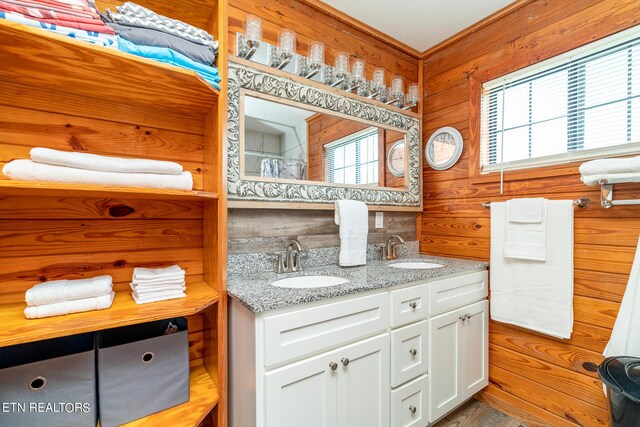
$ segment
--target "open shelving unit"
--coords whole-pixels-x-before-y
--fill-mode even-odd
[[[28,158],[31,147],[42,147],[124,157],[168,160],[180,163],[195,176],[193,191],[38,182],[12,181],[0,174],[0,316],[5,326],[0,333],[0,347],[185,315],[189,322],[190,362],[190,401],[126,425],[131,426],[197,426],[226,425],[227,358],[226,353],[226,222],[227,208],[223,153],[223,125],[226,121],[226,0],[141,0],[136,2],[157,12],[195,25],[211,33],[220,43],[217,63],[222,79],[222,90],[215,90],[194,72],[0,19],[0,132],[0,168],[12,159]],[[24,318],[24,292],[36,283],[64,278],[77,279],[109,274],[114,278],[115,299],[110,309],[39,319]],[[135,266],[162,267],[176,263],[187,270],[186,298],[136,305],[126,287]],[[120,4],[119,0],[97,0],[100,10]]]

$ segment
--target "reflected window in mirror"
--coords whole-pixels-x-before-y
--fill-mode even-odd
[[[325,175],[327,182],[335,183],[360,185],[367,184],[378,185],[378,128],[370,127],[362,131],[349,135],[331,143],[325,144],[324,149],[325,167],[326,165]]]

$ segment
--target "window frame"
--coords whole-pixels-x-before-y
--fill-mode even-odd
[[[335,182],[332,180],[336,170],[354,166],[356,173],[356,183],[350,185],[378,185],[380,181],[378,162],[380,157],[379,143],[380,135],[378,128],[374,126],[371,126],[326,144],[323,147],[323,156],[326,167],[324,172],[326,181],[333,184],[346,184],[342,182]],[[344,166],[340,168],[333,168],[330,157],[328,154],[328,150],[339,148],[341,146],[345,147],[351,144],[356,144],[356,161],[354,165]],[[357,159],[361,159],[360,152],[360,141],[374,135],[377,139],[375,144],[377,155],[375,159],[371,161],[362,162],[358,163]],[[375,182],[358,182],[361,178],[360,167],[363,165],[368,165],[374,163],[378,175]]]

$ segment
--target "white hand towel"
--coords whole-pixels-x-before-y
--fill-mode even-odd
[[[171,284],[185,281],[185,274],[179,275],[178,274],[171,276],[166,276],[166,278],[150,279],[136,279],[132,278],[132,283],[136,284],[147,285],[158,285]]]
[[[108,275],[104,275],[86,279],[72,280],[59,280],[38,284],[26,291],[25,300],[28,306],[42,305],[71,300],[75,300],[101,296],[111,293],[112,289],[112,277]]]
[[[491,316],[493,320],[523,327],[559,338],[570,338],[573,325],[573,203],[569,200],[564,201],[547,201],[547,258],[544,262],[507,258],[503,257],[506,228],[506,203],[495,202],[491,203],[491,265],[490,269],[491,305]]]
[[[640,182],[640,171],[636,172],[621,173],[601,174],[596,174],[582,175],[581,178],[582,182],[587,185],[593,185],[598,184],[599,181],[604,180],[608,182],[614,183],[619,182]]]
[[[140,295],[145,294],[149,294],[161,292],[174,291],[183,291],[187,288],[184,284],[170,285],[166,285],[159,287],[146,287],[138,286],[131,284],[130,286],[133,291]]]
[[[169,267],[159,268],[146,268],[138,267],[134,268],[133,273],[133,281],[163,280],[168,279],[179,278],[183,278],[185,275],[185,271],[181,269],[178,265],[173,265]]]
[[[542,261],[546,261],[547,243],[547,238],[546,234],[547,224],[546,218],[547,214],[547,200],[541,198],[539,199],[517,199],[509,200],[506,204],[507,214],[506,229],[506,233],[504,245],[504,257],[509,258]]]
[[[579,172],[583,175],[602,175],[609,174],[632,173],[640,173],[640,156],[628,158],[611,158],[594,160],[583,163],[579,168]]]
[[[165,292],[156,294],[152,296],[146,297],[139,296],[132,292],[132,296],[136,304],[143,304],[161,301],[171,299],[183,298],[187,295],[183,292],[179,292],[174,291],[170,292]]]
[[[368,228],[368,208],[363,202],[352,200],[340,200],[335,202],[335,222],[339,227],[339,233],[341,244],[340,248],[339,261],[339,266],[357,266],[366,264],[366,255]]]
[[[605,357],[618,356],[627,356],[640,357],[640,241],[639,241],[628,282],[610,339],[603,353]]]
[[[111,157],[86,153],[76,152],[68,152],[39,147],[35,147],[30,150],[30,157],[34,162],[52,165],[64,166],[74,168],[98,171],[126,173],[145,173],[178,175],[182,173],[183,169],[181,165],[174,162],[143,159],[125,158]]]
[[[135,282],[131,282],[130,285],[138,289],[162,289],[168,287],[185,286],[185,279],[179,280],[173,280],[160,283]]]
[[[180,190],[191,190],[193,186],[193,179],[190,172],[183,172],[179,175],[139,173],[123,173],[95,171],[37,163],[30,160],[12,160],[4,166],[2,171],[4,175],[13,180],[18,180],[42,182],[54,182],[111,186],[152,188]]]
[[[24,312],[26,319],[32,319],[63,315],[74,313],[106,309],[111,307],[115,295],[114,291],[109,294],[97,297],[61,302],[37,306],[29,306],[25,308]]]

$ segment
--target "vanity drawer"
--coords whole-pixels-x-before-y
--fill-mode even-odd
[[[428,314],[427,298],[428,294],[428,285],[425,284],[396,290],[390,293],[391,309],[391,327],[397,327],[426,318]]]
[[[488,289],[487,270],[472,273],[441,280],[431,282],[428,287],[428,295],[429,315],[431,316],[443,313],[481,300],[487,297],[488,293]]]
[[[264,317],[264,322],[265,368],[273,365],[337,346],[387,329],[389,322],[389,302],[386,292],[308,308],[285,313]]]
[[[395,390],[391,390],[391,425],[395,427],[423,427],[428,425],[428,388],[428,377],[425,375]]]
[[[426,372],[428,367],[428,353],[427,349],[428,325],[428,321],[426,320],[392,331],[391,334],[391,383],[392,387],[396,387]]]

